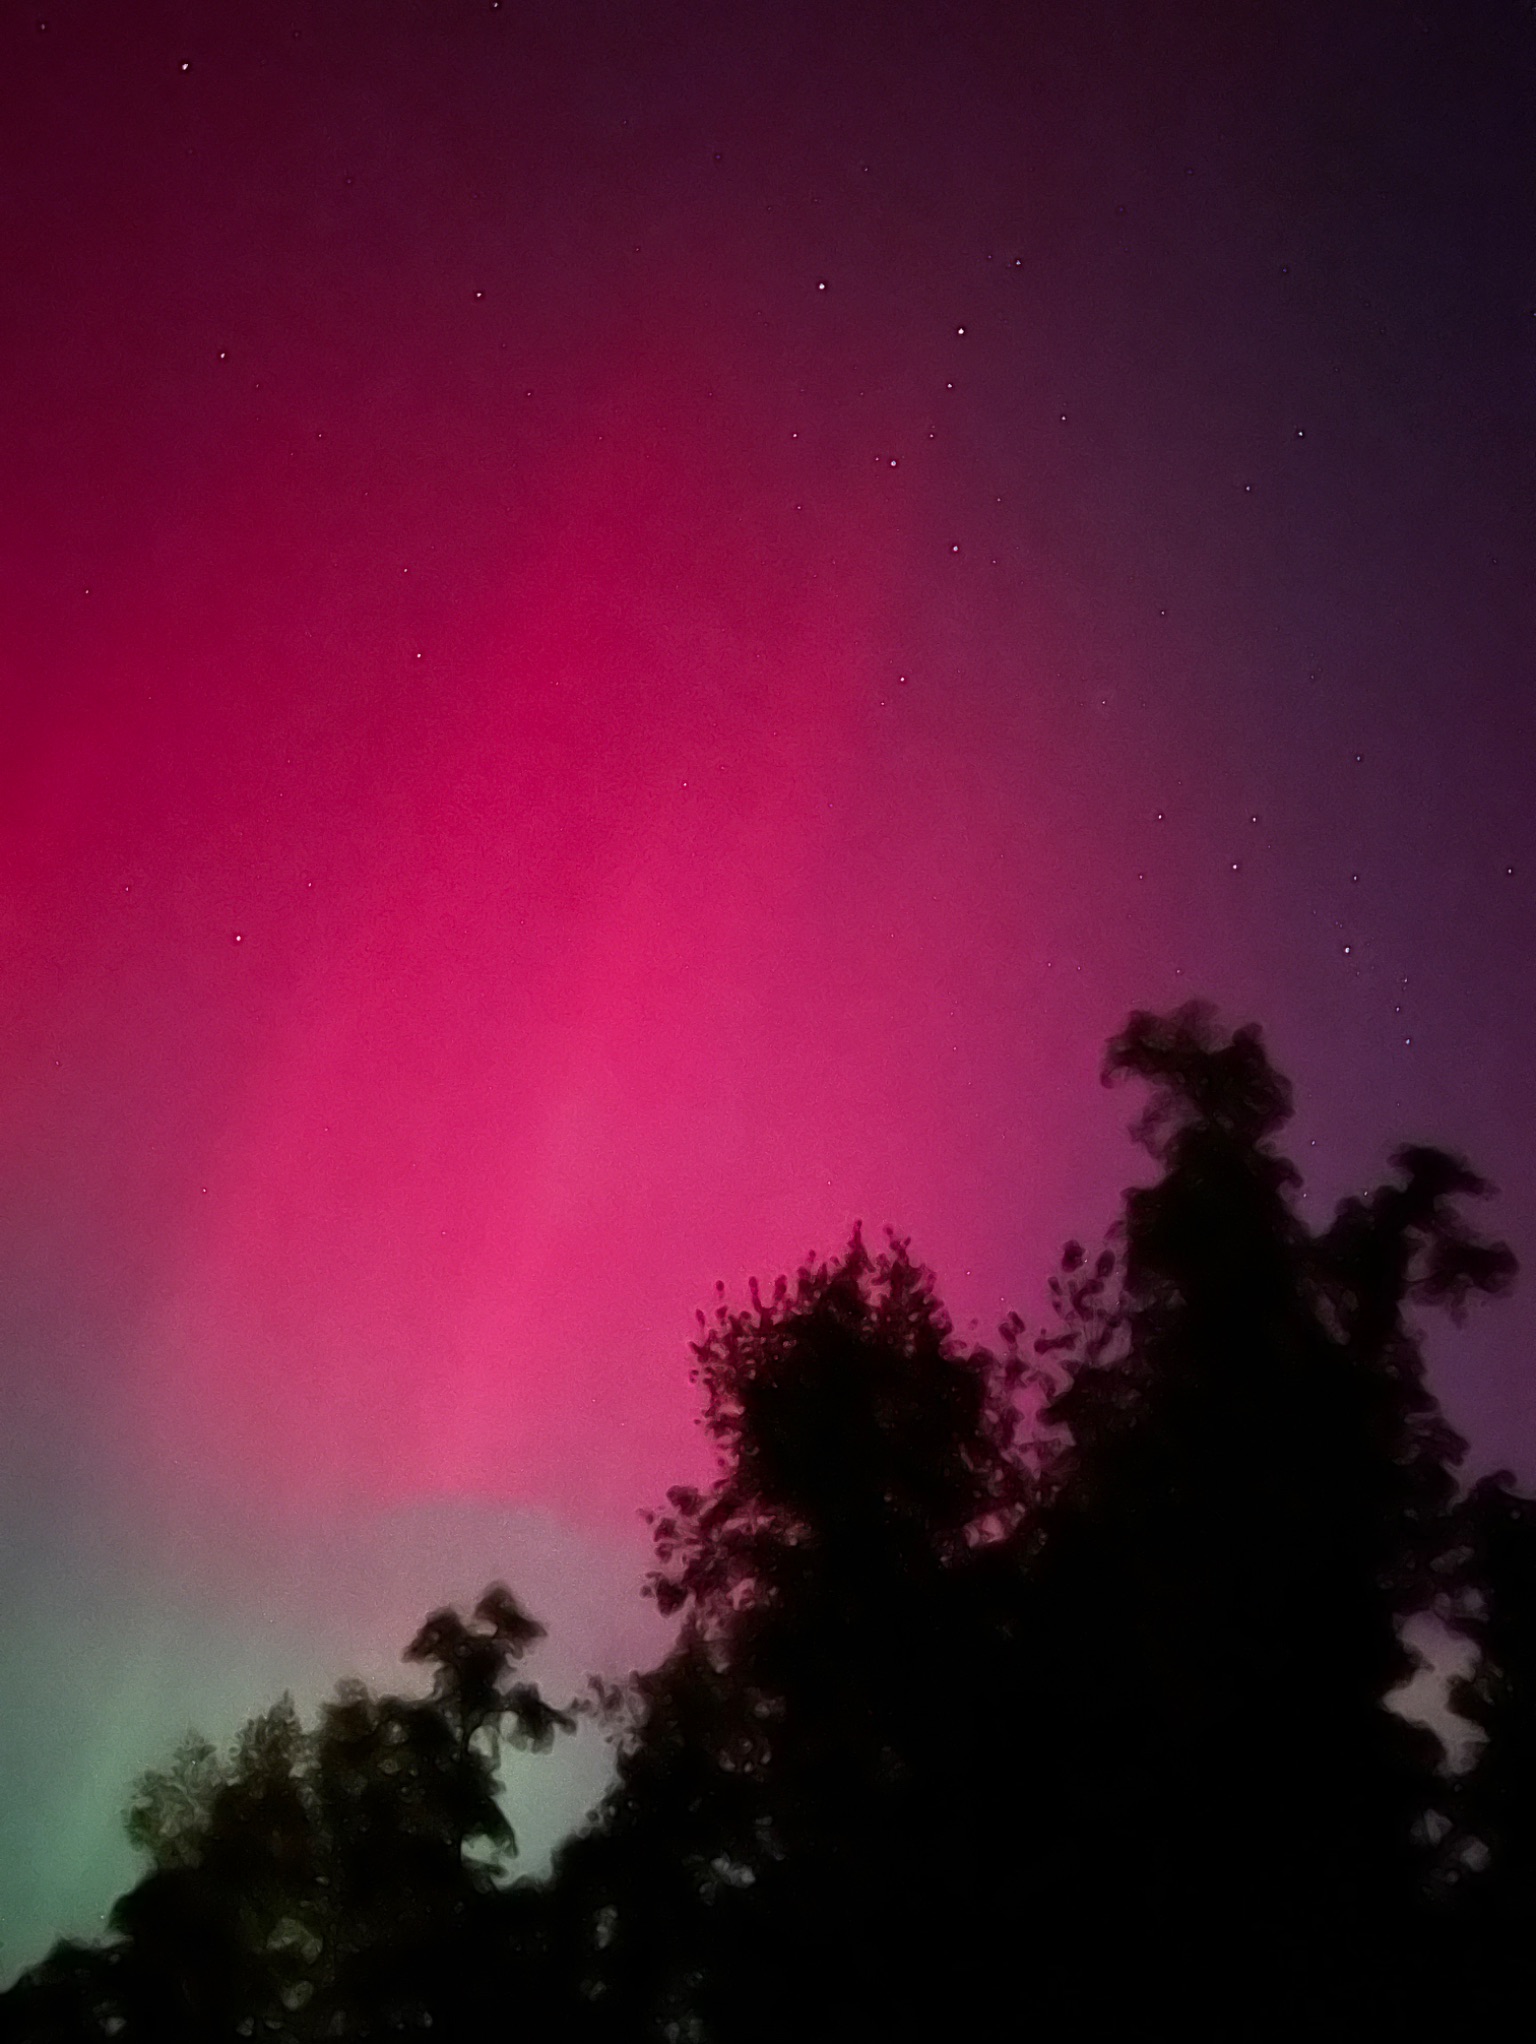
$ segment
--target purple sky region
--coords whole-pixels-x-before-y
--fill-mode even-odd
[[[1458,1146],[1501,1190],[1479,1219],[1529,1260],[1532,1241],[1532,548],[1536,27],[1515,5],[1051,6],[465,0],[134,6],[43,0],[0,21],[0,388],[0,689],[0,1511],[0,1960],[22,1964],[62,1927],[90,1929],[132,1868],[114,1827],[131,1779],[194,1721],[223,1733],[290,1683],[305,1701],[354,1669],[383,1678],[425,1607],[505,1575],[549,1621],[551,1680],[657,1652],[638,1511],[704,1468],[687,1347],[697,1306],[889,1222],[911,1238],[962,1328],[1036,1318],[1063,1238],[1097,1239],[1148,1162],[1126,1141],[1136,1099],[1098,1087],[1102,1047],[1131,1009],[1209,996],[1229,1023],[1258,1021],[1298,1094],[1290,1140],[1319,1223],[1408,1139]],[[1520,1294],[1430,1338],[1436,1383],[1478,1466],[1536,1477],[1531,1298]],[[530,1773],[524,1824],[535,1857],[597,1790],[592,1748]]]

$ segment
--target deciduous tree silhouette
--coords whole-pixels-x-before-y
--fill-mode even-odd
[[[1479,1729],[1483,1743],[1457,1797],[1448,1881],[1455,1920],[1464,1942],[1467,2004],[1494,2034],[1528,2023],[1536,1977],[1536,1500],[1515,1493],[1509,1472],[1499,1472],[1474,1486],[1463,1511],[1465,1578],[1471,1596],[1460,1623],[1477,1648],[1475,1669],[1453,1686],[1453,1706]]]
[[[1014,1763],[985,1664],[997,1648],[996,1617],[976,1585],[977,1557],[1013,1538],[1030,1502],[1016,1397],[1021,1359],[959,1345],[923,1271],[900,1241],[873,1257],[856,1232],[848,1252],[734,1313],[722,1302],[694,1348],[721,1474],[707,1491],[676,1489],[654,1527],[659,1565],[651,1587],[662,1608],[684,1614],[679,1646],[662,1668],[639,1682],[617,1785],[596,1831],[564,1854],[557,1874],[585,1938],[570,1954],[594,2034],[749,2038],[908,2034],[940,1988],[953,2001],[953,1886],[966,1872],[955,1852],[974,1832],[981,1753],[997,1778]]]
[[[131,1838],[152,1858],[152,1869],[112,1910],[113,1940],[100,1948],[63,1948],[11,1995],[12,2034],[37,2039],[120,2036],[126,2044],[216,2044],[241,2038],[369,2038],[427,2031],[448,2037],[475,2035],[501,1969],[495,1902],[512,1831],[496,1797],[500,1743],[541,1750],[575,1722],[513,1673],[542,1630],[500,1583],[487,1591],[468,1620],[451,1609],[432,1614],[405,1653],[433,1671],[428,1698],[376,1694],[359,1682],[343,1683],[307,1733],[288,1698],[247,1724],[226,1758],[198,1737],[186,1741],[169,1768],[141,1779],[126,1819]]]
[[[1401,1183],[1341,1204],[1330,1228],[1313,1238],[1292,1205],[1299,1174],[1273,1147],[1291,1101],[1254,1028],[1223,1040],[1207,1007],[1194,1003],[1165,1018],[1138,1013],[1109,1047],[1105,1080],[1138,1077],[1153,1093],[1135,1132],[1163,1168],[1158,1183],[1128,1192],[1117,1245],[1083,1281],[1081,1251],[1070,1245],[1061,1285],[1063,1380],[1044,1417],[1064,1435],[1031,1574],[1031,1741],[1042,1787],[1035,1901],[1059,1951],[1054,1997],[1098,2025],[1212,2038],[1389,2035],[1428,2021],[1437,1928],[1424,1912],[1428,1843],[1445,1828],[1438,1743],[1386,1705],[1412,1666],[1401,1623],[1436,1604],[1455,1537],[1451,1508],[1462,1447],[1433,1400],[1406,1308],[1504,1288],[1515,1260],[1467,1230],[1451,1202],[1488,1190],[1457,1158],[1420,1146],[1395,1153]]]

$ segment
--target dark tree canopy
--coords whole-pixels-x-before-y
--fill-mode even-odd
[[[1208,1009],[1195,1003],[1166,1018],[1136,1014],[1108,1049],[1105,1080],[1142,1079],[1152,1094],[1135,1132],[1163,1168],[1157,1183],[1128,1192],[1116,1244],[1083,1280],[1081,1251],[1069,1245],[1062,1281],[1061,1383],[1044,1416],[1062,1435],[1030,1590],[1036,1605],[1038,1735],[1065,1763],[1046,1770],[1064,1857],[1043,1873],[1044,1908],[1095,1926],[1108,1899],[1121,1916],[1128,1972],[1165,2000],[1165,2019],[1208,2035],[1362,2033],[1428,1950],[1417,1910],[1445,1800],[1437,1742],[1386,1706],[1415,1664],[1400,1635],[1404,1619],[1440,1605],[1462,1447],[1434,1401],[1404,1305],[1502,1289],[1514,1273],[1508,1250],[1476,1239],[1450,1202],[1488,1189],[1448,1153],[1413,1148],[1393,1158],[1403,1183],[1342,1204],[1330,1228],[1314,1238],[1292,1204],[1299,1173],[1273,1146],[1291,1103],[1253,1028],[1223,1040]],[[1090,1978],[1091,1950],[1063,1924],[1063,1944]],[[1404,2020],[1424,1998],[1404,1986]]]
[[[304,1730],[289,1698],[250,1722],[224,1757],[199,1737],[188,1738],[168,1768],[142,1777],[125,1818],[130,1837],[151,1859],[151,1870],[112,1910],[113,1938],[99,1948],[62,1947],[9,1995],[13,2035],[39,2040],[120,2035],[162,2044],[210,2044],[243,2037],[364,2038],[433,2029],[466,2034],[485,1997],[495,1902],[514,1835],[497,1798],[496,1763],[501,1741],[541,1750],[575,1723],[513,1672],[542,1630],[501,1583],[487,1590],[468,1621],[452,1609],[432,1614],[405,1653],[433,1673],[428,1698],[376,1694],[358,1681],[342,1683],[312,1732]]]
[[[1514,1256],[1472,1230],[1462,1206],[1491,1190],[1458,1156],[1419,1144],[1394,1153],[1392,1180],[1311,1231],[1298,1210],[1299,1175],[1277,1146],[1292,1103],[1255,1027],[1228,1034],[1195,1002],[1167,1016],[1135,1014],[1109,1046],[1104,1078],[1147,1089],[1136,1133],[1157,1164],[1095,1258],[1069,1242],[1052,1289],[1060,1325],[1027,1343],[1014,1317],[991,1348],[962,1343],[903,1240],[873,1254],[857,1229],[843,1254],[706,1318],[692,1350],[718,1473],[653,1514],[653,1597],[680,1625],[662,1665],[588,1697],[615,1743],[613,1788],[543,1882],[512,1881],[495,1765],[503,1741],[540,1749],[573,1724],[517,1672],[542,1630],[499,1585],[469,1615],[433,1613],[406,1652],[432,1673],[429,1697],[382,1697],[345,1684],[312,1732],[279,1704],[222,1757],[197,1741],[140,1786],[127,1821],[152,1863],[99,1947],[61,1946],[1,2002],[17,2039],[183,2039],[521,2035],[568,2044],[732,2044],[949,2035],[1177,2036],[1203,2044],[1498,2034],[1524,2009],[1536,1926],[1536,1506],[1500,1478],[1462,1489],[1462,1446],[1429,1388],[1415,1312],[1507,1289]],[[1455,1778],[1436,1739],[1390,1706],[1415,1661],[1403,1628],[1426,1615],[1463,1632],[1479,1658],[1457,1701],[1484,1741],[1475,1767]]]
[[[982,1563],[1016,1535],[1027,1513],[1031,1482],[1019,1448],[1021,1360],[959,1345],[924,1272],[898,1240],[873,1257],[856,1231],[847,1252],[735,1313],[722,1304],[694,1347],[721,1474],[708,1491],[675,1490],[656,1524],[658,1601],[684,1616],[678,1648],[663,1667],[637,1685],[633,1723],[604,1823],[567,1857],[571,1883],[603,1941],[587,1955],[594,2025],[617,2036],[690,2013],[713,2035],[827,2035],[876,2020],[893,2029],[950,1986],[948,1853],[960,1849],[982,1768],[1012,1764],[991,1670],[1003,1643]]]

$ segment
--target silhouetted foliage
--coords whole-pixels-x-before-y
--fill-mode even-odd
[[[638,1685],[616,1786],[597,1832],[565,1852],[560,1876],[585,1923],[580,1989],[594,2034],[816,2035],[874,2024],[900,2030],[949,1973],[950,1849],[973,1809],[982,1753],[996,1770],[1012,1764],[987,1667],[1001,1646],[978,1560],[1013,1537],[1028,1511],[1029,1477],[1018,1444],[1020,1359],[957,1344],[925,1273],[899,1241],[874,1258],[856,1233],[846,1254],[734,1313],[722,1302],[694,1348],[721,1474],[707,1491],[675,1489],[654,1525],[658,1562],[652,1594],[684,1620],[674,1655]]]
[[[1515,1494],[1509,1472],[1498,1472],[1473,1487],[1462,1516],[1465,1574],[1471,1597],[1459,1623],[1479,1651],[1474,1671],[1453,1686],[1453,1705],[1482,1735],[1481,1749],[1459,1789],[1445,1870],[1457,1920],[1465,1939],[1474,2006],[1493,2028],[1528,2021],[1536,1975],[1536,1657],[1536,1500]]]
[[[342,1683],[312,1732],[304,1730],[289,1698],[249,1722],[225,1757],[194,1735],[167,1767],[140,1780],[125,1819],[130,1837],[152,1860],[151,1872],[113,1907],[114,1940],[99,1948],[62,1947],[10,1995],[28,2038],[122,2035],[126,2040],[367,2038],[426,2030],[465,2035],[489,1996],[497,1943],[491,1932],[505,1855],[516,1844],[496,1794],[500,1744],[542,1750],[575,1722],[512,1672],[542,1631],[500,1583],[487,1590],[468,1621],[452,1609],[431,1614],[405,1653],[433,1672],[428,1698],[376,1694],[356,1680]]]
[[[1067,1329],[1043,1348],[1059,1351],[1063,1382],[1044,1414],[1068,1444],[1055,1463],[1030,1590],[1037,1664],[1031,1720],[1044,1758],[1041,1833],[1061,1845],[1040,1867],[1039,1905],[1068,1964],[1067,1992],[1087,1991],[1102,2023],[1148,2022],[1211,2037],[1371,2034],[1424,2009],[1436,1927],[1423,1916],[1430,1842],[1446,1825],[1437,1741],[1386,1706],[1414,1664],[1400,1634],[1404,1619],[1434,1607],[1453,1533],[1454,1469],[1463,1451],[1426,1386],[1419,1343],[1402,1318],[1409,1297],[1459,1304],[1469,1289],[1500,1290],[1514,1272],[1508,1250],[1476,1240],[1448,1202],[1487,1189],[1453,1157],[1419,1148],[1394,1157],[1407,1182],[1343,1204],[1326,1233],[1311,1237],[1291,1203],[1298,1176],[1271,1140],[1290,1114],[1289,1091],[1249,1028],[1222,1042],[1207,1009],[1194,1003],[1167,1019],[1137,1014],[1109,1048],[1105,1078],[1140,1077],[1153,1093],[1135,1132],[1163,1168],[1157,1184],[1127,1193],[1117,1258],[1102,1257],[1086,1284],[1071,1244],[1060,1291]],[[1107,1915],[1117,1922],[1118,1968],[1092,1967]],[[1101,1292],[1113,1269],[1119,1280],[1112,1307]]]
[[[152,1870],[118,1905],[106,1944],[62,1944],[3,2000],[13,2036],[30,2040],[488,2036],[512,2029],[560,2044],[733,2044],[1022,2032],[1203,2041],[1446,2037],[1523,2014],[1536,1921],[1536,1506],[1500,1478],[1460,1491],[1462,1447],[1429,1389],[1413,1311],[1507,1289],[1515,1259],[1467,1225],[1458,1203],[1490,1191],[1459,1157],[1420,1144],[1393,1154],[1394,1179],[1310,1231],[1297,1210],[1298,1173],[1276,1148],[1291,1100],[1254,1027],[1228,1034],[1195,1002],[1167,1016],[1136,1014],[1108,1047],[1104,1077],[1149,1088],[1135,1133],[1158,1165],[1095,1257],[1069,1242],[1051,1288],[1059,1325],[1029,1342],[1013,1316],[993,1349],[962,1343],[903,1240],[873,1255],[857,1230],[844,1253],[702,1321],[693,1352],[718,1473],[652,1514],[655,1601],[680,1624],[663,1664],[557,1712],[515,1670],[542,1631],[500,1585],[471,1614],[433,1613],[406,1651],[432,1673],[425,1699],[344,1686],[308,1732],[286,1702],[251,1723],[227,1757],[195,1740],[139,1786],[127,1821]],[[581,1708],[605,1723],[616,1749],[613,1788],[543,1882],[505,1880],[512,1838],[495,1793],[501,1743],[544,1750]],[[1465,1633],[1479,1659],[1456,1699],[1484,1741],[1475,1767],[1455,1779],[1437,1740],[1389,1702],[1416,1664],[1403,1628],[1426,1613]]]

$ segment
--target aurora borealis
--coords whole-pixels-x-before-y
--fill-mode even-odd
[[[1202,994],[1263,1028],[1299,1099],[1290,1141],[1320,1212],[1410,1138],[1459,1146],[1502,1190],[1486,1219],[1530,1261],[1532,933],[1533,22],[1513,5],[1083,6],[470,0],[61,2],[0,23],[5,406],[0,874],[0,1339],[5,1487],[0,1953],[8,1970],[107,1904],[128,1862],[113,1830],[129,1779],[193,1720],[222,1731],[274,1694],[394,1653],[427,1603],[508,1576],[576,1671],[647,1651],[639,1509],[700,1466],[686,1340],[710,1295],[889,1222],[909,1235],[961,1325],[1038,1312],[1060,1240],[1100,1232],[1142,1164],[1097,1066],[1126,1011]],[[1439,1388],[1477,1463],[1536,1477],[1529,1297],[1430,1336]]]

